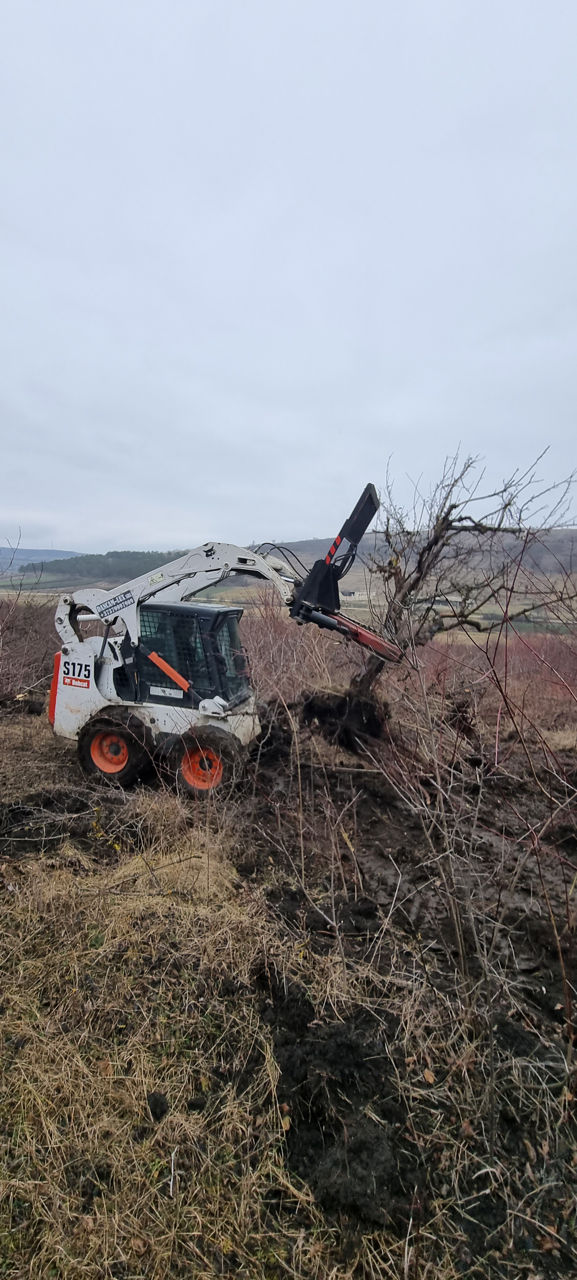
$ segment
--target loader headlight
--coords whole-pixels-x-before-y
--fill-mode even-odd
[[[213,698],[204,699],[200,701],[198,709],[200,713],[209,716],[213,716],[223,717],[227,712],[229,705],[223,698],[218,695]]]

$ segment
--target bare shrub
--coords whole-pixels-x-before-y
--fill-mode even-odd
[[[312,626],[298,626],[286,616],[286,612],[272,591],[262,591],[243,616],[241,624],[243,639],[246,644],[252,675],[259,696],[266,699],[280,695],[290,701],[305,688],[326,687],[348,683],[352,675],[360,669],[362,662],[354,646],[345,644]]]
[[[16,595],[0,599],[0,699],[9,699],[26,690],[39,689],[49,680],[55,650],[58,644],[54,626],[54,604]]]

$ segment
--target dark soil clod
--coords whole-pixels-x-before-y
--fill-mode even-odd
[[[150,1113],[152,1117],[156,1122],[160,1122],[168,1112],[169,1108],[169,1103],[165,1094],[159,1091],[152,1091],[147,1094],[147,1102]]]

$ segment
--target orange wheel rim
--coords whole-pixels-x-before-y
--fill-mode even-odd
[[[93,762],[100,771],[107,774],[115,774],[121,772],[125,767],[129,758],[129,750],[125,739],[117,733],[109,731],[103,731],[96,734],[90,743],[90,754]]]
[[[220,783],[223,775],[223,764],[219,756],[212,749],[196,747],[185,751],[182,758],[180,768],[183,779],[191,787],[198,790],[207,790],[212,789]]]

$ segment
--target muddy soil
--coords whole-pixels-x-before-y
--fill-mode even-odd
[[[495,1015],[493,1050],[495,1071],[525,1077],[528,1091],[520,1107],[517,1090],[499,1098],[495,1114],[494,1155],[510,1180],[509,1190],[489,1194],[489,1174],[479,1182],[483,1164],[482,1122],[476,1114],[473,1124],[459,1114],[458,1087],[426,1095],[417,1089],[411,1097],[406,1085],[414,1071],[414,1057],[409,1057],[401,1018],[377,1000],[358,1007],[341,1020],[318,1019],[303,986],[264,966],[254,977],[262,1019],[272,1030],[275,1058],[281,1071],[276,1096],[286,1123],[286,1158],[289,1169],[309,1186],[327,1215],[338,1222],[344,1241],[383,1227],[401,1236],[430,1220],[433,1205],[447,1200],[443,1232],[454,1239],[453,1262],[458,1274],[477,1277],[509,1275],[509,1267],[525,1260],[525,1253],[537,1257],[548,1237],[530,1220],[510,1218],[508,1196],[522,1183],[539,1197],[539,1215],[554,1238],[553,1256],[544,1256],[539,1275],[573,1274],[572,1238],[567,1212],[577,1175],[567,1159],[576,1136],[569,1124],[562,1139],[549,1147],[541,1117],[531,1102],[531,1080],[537,1079],[556,1097],[563,1090],[566,1078],[563,1045],[513,1023],[504,1013]],[[470,1165],[462,1175],[466,1211],[448,1200],[452,1154],[466,1147]],[[474,1053],[475,1036],[472,1032],[470,1053]]]
[[[238,831],[236,869],[246,880],[272,886],[268,898],[276,915],[313,934],[315,947],[332,948],[337,940],[352,955],[360,940],[377,936],[385,920],[418,943],[439,968],[466,964],[471,980],[479,975],[479,947],[490,951],[492,963],[513,982],[516,996],[536,1019],[562,1026],[577,965],[575,883],[577,872],[577,823],[573,805],[567,804],[554,822],[546,787],[528,774],[522,758],[508,761],[506,774],[464,765],[459,822],[471,825],[471,838],[462,842],[448,868],[438,841],[427,836],[426,826],[390,781],[392,752],[398,775],[398,750],[385,708],[341,694],[307,694],[291,708],[270,705],[263,733],[236,799]],[[69,745],[55,742],[44,720],[19,713],[0,719],[1,751],[0,855],[12,859],[55,853],[65,840],[102,861],[141,848],[142,824],[131,816],[128,794],[119,789],[87,785]],[[547,827],[536,852],[527,832]],[[348,747],[338,740],[342,713]]]
[[[399,776],[399,746],[384,714],[357,724],[353,751],[335,743],[332,717],[336,702],[325,694],[315,701],[305,695],[298,728],[295,707],[289,717],[278,707],[262,744],[244,809],[246,837],[239,852],[238,871],[252,878],[269,880],[272,868],[286,877],[269,898],[282,917],[315,934],[315,945],[333,945],[338,934],[347,950],[353,937],[375,934],[386,920],[414,940],[442,967],[465,966],[472,981],[478,978],[483,954],[514,983],[515,994],[538,1020],[560,1026],[567,1018],[567,977],[577,974],[577,911],[575,899],[577,816],[574,805],[566,803],[557,819],[551,820],[551,779],[528,776],[523,756],[508,760],[506,773],[464,762],[455,820],[453,857],[443,857],[443,843],[389,780]],[[559,802],[565,803],[571,784],[562,780],[557,784]],[[544,830],[538,845],[530,833]],[[566,779],[575,762],[566,760]]]
[[[287,1133],[287,1159],[292,1170],[310,1186],[319,1202],[326,1210],[366,1224],[381,1225],[391,1221],[407,1223],[415,1190],[423,1180],[423,1170],[416,1152],[406,1142],[407,1112],[395,1086],[393,1064],[388,1052],[385,1032],[363,1011],[344,1021],[317,1025],[312,1004],[297,982],[287,987],[267,970],[255,976],[256,989],[262,993],[261,1017],[272,1028],[275,1054],[281,1073],[276,1096],[290,1124]]]

